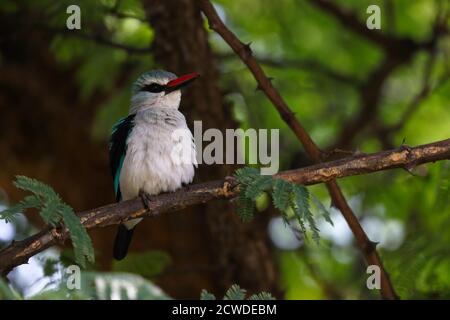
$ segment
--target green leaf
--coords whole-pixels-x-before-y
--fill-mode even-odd
[[[12,222],[12,221],[16,215],[23,212],[27,209],[32,208],[37,208],[41,205],[42,201],[38,197],[34,195],[31,195],[26,197],[18,203],[0,212],[0,219],[4,219],[8,222]]]
[[[16,187],[33,193],[33,195],[27,196],[17,204],[0,213],[0,217],[9,221],[18,213],[30,208],[35,208],[39,209],[39,214],[46,223],[55,226],[63,220],[69,232],[74,248],[75,261],[82,266],[86,267],[86,259],[90,262],[94,262],[94,252],[91,240],[85,228],[81,223],[79,219],[75,214],[71,207],[64,203],[59,195],[49,186],[37,180],[23,176],[16,176],[14,183]]]
[[[274,206],[280,211],[284,220],[288,225],[290,218],[290,211],[298,222],[300,228],[306,239],[307,233],[306,223],[312,233],[313,238],[317,243],[319,240],[319,230],[310,209],[310,194],[308,190],[305,186],[297,184],[280,179],[274,179],[270,176],[261,176],[256,168],[245,167],[236,171],[235,176],[239,184],[238,209],[238,213],[243,221],[247,221],[253,218],[254,214],[255,204],[258,211],[267,207],[263,196],[266,192],[271,191]],[[332,223],[328,212],[316,198],[312,199],[321,212],[327,222]]]
[[[281,212],[283,213],[287,211],[289,204],[290,200],[291,184],[285,181],[280,179],[275,179],[273,185],[273,190],[272,194],[273,202],[274,206]]]
[[[208,291],[204,289],[201,291],[200,300],[216,300],[216,298],[214,294],[208,292]]]
[[[0,219],[5,220],[8,224],[8,222],[11,223],[16,215],[21,212],[19,205],[15,205],[13,206],[8,208],[0,212]]]
[[[308,214],[312,214],[310,212],[310,196],[309,192],[306,187],[299,185],[293,185],[292,188],[291,199],[294,210],[297,214],[297,217],[302,219],[306,219]]]
[[[291,197],[292,205],[298,221],[300,225],[302,230],[306,237],[304,222],[306,220],[313,234],[313,240],[318,242],[320,238],[319,231],[315,222],[315,220],[310,210],[310,194],[306,187],[299,185],[293,185]]]
[[[322,202],[313,194],[311,194],[311,199],[314,204],[317,208],[319,212],[320,212],[322,216],[330,225],[334,226],[333,222],[330,216],[330,212],[326,209]]]
[[[234,176],[238,183],[243,185],[245,186],[250,185],[259,175],[260,177],[259,172],[257,169],[249,167],[239,168],[235,173]]]
[[[58,211],[58,207],[60,203],[56,201],[52,201],[50,202],[46,202],[40,211],[40,215],[45,222],[54,226],[56,226],[61,220],[61,216]]]
[[[236,284],[233,284],[227,291],[224,297],[224,300],[244,300],[246,295],[246,290],[241,288]]]
[[[226,300],[245,300],[247,292],[245,289],[240,288],[240,286],[234,283],[227,291],[223,299]],[[257,294],[254,294],[247,299],[249,300],[276,300],[270,293],[266,292],[261,292]],[[217,300],[214,294],[208,292],[207,290],[203,289],[201,293],[200,300]]]
[[[247,299],[249,300],[275,300],[275,299],[270,293],[266,292],[263,291],[263,292],[256,294],[254,294]]]
[[[86,260],[93,263],[95,260],[94,252],[91,240],[85,228],[81,223],[80,219],[78,218],[70,207],[66,205],[61,205],[61,212],[63,219],[64,223],[69,231],[72,242],[74,249],[75,258],[76,262],[82,266],[82,267],[86,267]]]
[[[49,186],[35,179],[24,176],[18,175],[14,183],[15,186],[20,189],[31,192],[36,195],[45,198],[51,198],[61,200],[58,194]]]
[[[59,262],[58,260],[51,258],[47,258],[49,259],[45,259],[43,267],[43,271],[45,276],[52,276],[58,270],[58,266]]]
[[[320,238],[319,230],[317,226],[314,218],[312,215],[308,215],[307,218],[308,223],[311,231],[312,231],[313,235],[313,240],[318,244],[319,244]]]
[[[251,220],[253,218],[254,214],[254,205],[255,207],[253,200],[245,197],[245,192],[240,191],[242,192],[239,193],[237,204],[237,209],[238,214],[242,220],[246,222]]]
[[[34,300],[60,300],[64,299],[79,300],[94,300],[92,299],[109,300],[114,299],[129,300],[133,299],[140,300],[164,300],[171,299],[161,289],[151,282],[141,276],[132,274],[111,272],[106,273],[100,272],[81,272],[81,278],[80,289],[74,290],[67,289],[67,279],[63,279],[57,288],[42,291],[35,295],[28,298]]]
[[[266,191],[271,188],[272,184],[272,177],[270,176],[260,175],[256,177],[255,177],[253,181],[249,183],[247,187],[246,186],[245,195],[246,197],[255,200],[262,192]]]
[[[120,273],[112,272],[108,273],[90,272],[82,272],[81,288],[86,290],[86,295],[88,295],[95,299],[107,300],[120,298],[122,300],[167,300],[171,298],[166,294],[157,286],[152,282],[138,275],[126,273]],[[118,283],[121,286],[118,288]]]

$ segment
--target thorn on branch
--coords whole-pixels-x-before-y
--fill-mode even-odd
[[[401,147],[407,144],[405,144],[406,142],[406,137],[403,137],[401,144]]]
[[[364,244],[363,251],[366,252],[368,254],[369,254],[375,251],[377,246],[380,243],[373,241],[369,240]]]
[[[334,201],[334,198],[331,198],[330,208],[333,208],[339,210],[338,204],[337,206],[335,199]]]
[[[258,83],[255,89],[255,91],[264,91],[264,87],[263,89],[262,86]],[[272,77],[267,77],[268,82],[271,83],[273,83],[271,82],[275,79]]]
[[[290,111],[283,111],[279,110],[281,111],[279,112],[282,119],[287,123],[291,123],[293,119],[295,122],[295,113],[289,110]]]
[[[241,43],[242,45],[241,49],[239,53],[241,55],[242,59],[246,60],[250,58],[253,55],[252,50],[250,46],[251,46],[252,42],[250,42],[246,44]]]
[[[402,143],[399,149],[401,150],[399,151],[408,151],[406,152],[410,153],[412,149],[411,147],[407,145],[402,142]]]
[[[209,24],[209,28],[212,30],[216,31],[218,27],[218,25],[214,22],[210,21]]]

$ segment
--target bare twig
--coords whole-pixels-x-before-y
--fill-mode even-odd
[[[330,181],[336,178],[365,174],[378,171],[399,168],[411,168],[417,165],[446,159],[450,159],[450,139],[412,148],[403,148],[366,155],[360,155],[331,162],[322,163],[303,168],[279,173],[274,178],[305,185],[310,185]],[[236,182],[233,178],[224,179],[185,187],[179,191],[152,196],[148,210],[144,205],[141,199],[137,198],[77,213],[85,227],[89,229],[119,224],[131,219],[155,216],[162,213],[179,210],[185,207],[207,202],[216,199],[229,199],[237,196],[239,189]],[[64,229],[48,228],[31,237],[17,242],[13,241],[10,245],[0,251],[0,274],[5,275],[16,266],[27,262],[29,258],[54,245],[64,242],[68,237],[68,232]],[[376,263],[372,252],[368,257],[368,261]],[[366,248],[368,253],[370,248]]]
[[[317,163],[321,162],[321,151],[300,123],[295,117],[293,113],[279,93],[274,87],[269,79],[253,56],[249,45],[243,43],[224,25],[210,1],[206,0],[200,0],[200,5],[203,12],[207,18],[211,29],[215,31],[220,35],[247,66],[252,73],[257,82],[259,87],[274,105],[282,118],[289,126],[301,142],[309,156]],[[334,205],[340,210],[346,220],[356,239],[359,247],[369,265],[377,265],[381,271],[381,294],[383,298],[390,299],[394,299],[398,298],[391,283],[388,275],[376,250],[374,242],[370,241],[352,210],[347,203],[343,194],[335,180],[331,180],[326,184]]]

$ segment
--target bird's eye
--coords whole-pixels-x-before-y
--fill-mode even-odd
[[[147,85],[146,85],[139,90],[141,91],[145,91],[149,92],[156,93],[164,91],[165,87],[157,83],[152,83]]]

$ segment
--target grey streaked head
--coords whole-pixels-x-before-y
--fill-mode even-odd
[[[168,83],[168,82],[177,78],[177,76],[173,73],[163,70],[153,70],[143,74],[134,82],[133,87],[133,94],[137,93],[145,87],[145,86],[150,85],[153,83],[156,83],[160,85],[164,85]]]
[[[193,73],[178,77],[174,74],[170,72],[162,70],[153,70],[143,74],[137,79],[133,85],[131,104],[130,113],[135,113],[141,110],[151,107],[157,107],[178,108],[181,100],[181,88],[185,86],[198,77],[198,73]]]

